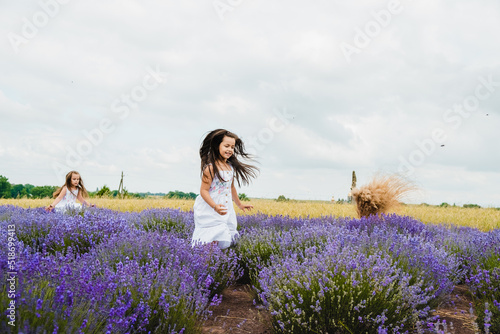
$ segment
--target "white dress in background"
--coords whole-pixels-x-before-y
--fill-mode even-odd
[[[202,197],[198,195],[195,201],[194,208],[194,218],[195,228],[192,239],[193,246],[199,243],[206,244],[217,240],[219,248],[224,249],[229,247],[232,243],[237,241],[239,237],[237,230],[237,222],[236,215],[232,201],[232,196],[231,189],[234,173],[231,165],[231,171],[220,171],[221,176],[225,181],[220,180],[216,174],[214,177],[209,192],[210,196],[216,204],[223,204],[228,212],[224,215],[218,214],[213,208],[208,205]]]
[[[83,207],[80,203],[77,203],[78,189],[72,190],[68,190],[70,189],[66,188],[66,193],[62,200],[58,203],[56,204],[55,209],[56,212],[64,212],[68,210],[79,210]]]

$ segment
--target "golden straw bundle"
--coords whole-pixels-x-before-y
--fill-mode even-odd
[[[352,195],[356,205],[357,212],[360,217],[372,215],[378,215],[382,213],[387,213],[395,209],[399,206],[401,198],[408,193],[416,189],[415,186],[398,175],[394,174],[389,176],[376,175],[370,183],[359,188],[352,189]]]

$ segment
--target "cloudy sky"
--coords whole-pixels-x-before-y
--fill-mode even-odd
[[[500,207],[500,42],[500,4],[497,0],[469,1],[462,0],[380,1],[284,1],[242,0],[171,1],[131,0],[113,1],[39,0],[0,3],[0,173],[16,184],[61,185],[68,170],[78,170],[90,191],[106,185],[117,190],[123,170],[125,187],[132,192],[200,191],[198,147],[207,131],[223,127],[237,133],[259,160],[260,176],[249,186],[238,189],[251,197],[310,199],[345,198],[349,192],[352,170],[356,171],[359,186],[369,181],[375,173],[400,173],[420,187],[406,202],[438,204],[442,202]]]

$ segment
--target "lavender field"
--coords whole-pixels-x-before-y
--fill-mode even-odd
[[[434,333],[432,312],[444,301],[458,283],[467,285],[472,293],[478,328],[481,332],[500,333],[500,230],[483,231],[467,227],[424,224],[410,217],[392,215],[359,219],[328,216],[316,218],[297,218],[259,214],[239,216],[240,241],[236,247],[224,251],[202,247],[191,248],[190,239],[194,227],[193,213],[174,209],[153,209],[135,213],[99,209],[63,214],[45,212],[42,208],[30,209],[0,205],[0,241],[4,250],[0,253],[0,301],[3,313],[0,323],[1,333],[199,333],[204,320],[210,315],[211,307],[220,304],[222,290],[238,281],[251,284],[255,290],[256,302],[270,311],[274,333]]]

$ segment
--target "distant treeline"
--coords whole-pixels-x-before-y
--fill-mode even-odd
[[[198,195],[192,192],[186,193],[181,191],[175,190],[177,191],[171,191],[165,196],[166,198],[175,199],[196,199],[197,196]]]
[[[7,178],[1,175],[0,176],[0,198],[20,198],[24,197],[33,198],[39,198],[52,197],[52,194],[59,188],[56,186],[36,186],[29,184],[13,184],[9,183]]]
[[[48,198],[46,197],[52,198],[54,193],[60,186],[36,186],[29,184],[12,184],[9,182],[7,177],[0,175],[0,198]],[[118,190],[112,190],[105,185],[103,187],[93,192],[89,191],[89,197],[112,197],[135,198],[158,197],[181,199],[196,199],[197,194],[191,192],[187,193],[177,190],[168,192],[167,194],[163,193],[154,193],[148,192],[132,193],[127,191],[126,189],[120,194]]]

